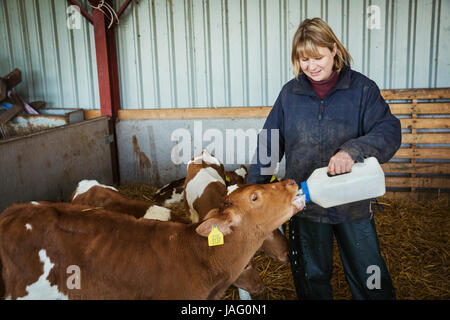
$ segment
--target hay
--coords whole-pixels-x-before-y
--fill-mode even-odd
[[[119,192],[126,197],[130,199],[133,199],[147,201],[151,202],[151,204],[156,204],[156,201],[154,199],[154,195],[158,189],[158,188],[150,186],[145,184],[133,183],[128,183],[118,187]]]
[[[381,251],[391,275],[398,299],[415,299],[419,300],[450,299],[450,277],[449,260],[450,208],[448,198],[423,202],[402,200],[390,200],[385,198],[380,200],[388,204],[382,212],[378,212],[375,220],[379,237]]]
[[[385,260],[394,284],[397,299],[427,300],[444,299],[450,299],[450,260],[449,256],[450,244],[450,209],[448,197],[424,202],[397,199],[379,198],[380,202],[385,204],[383,211],[376,211],[375,219],[382,256]],[[261,253],[257,253],[253,259],[254,265],[260,273],[265,285],[264,289],[260,294],[251,296],[253,299],[270,300],[286,300],[297,299],[289,265],[277,261]],[[334,290],[334,299],[352,299],[344,272],[335,240],[334,249],[334,263],[333,274],[331,282]],[[119,192],[130,198],[146,200],[154,203],[153,196],[157,189],[149,186],[137,184],[128,184],[119,188]],[[238,290],[231,286],[222,299],[233,300],[239,299]],[[178,205],[171,208],[177,214],[187,216],[182,205]]]

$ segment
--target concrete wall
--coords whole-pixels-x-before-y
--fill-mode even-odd
[[[241,119],[219,119],[159,120],[122,120],[117,124],[117,128],[121,182],[136,182],[145,183],[155,186],[162,186],[171,181],[184,177],[186,173],[186,164],[194,155],[198,155],[204,147],[217,156],[224,164],[226,170],[234,170],[242,164],[250,164],[254,155],[256,145],[252,146],[251,141],[255,141],[258,130],[262,128],[265,119],[239,118]],[[284,159],[280,166],[280,176],[284,175]],[[240,142],[236,136],[244,137]],[[213,143],[217,145],[217,149],[212,148]],[[178,144],[179,149],[175,149]]]

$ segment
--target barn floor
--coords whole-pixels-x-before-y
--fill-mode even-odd
[[[384,206],[384,210],[375,212],[375,220],[382,254],[386,262],[396,290],[396,297],[400,300],[425,300],[450,299],[450,206],[448,196],[441,199],[426,201],[394,200],[386,198],[378,198]],[[260,273],[265,285],[264,289],[260,294],[251,296],[253,299],[276,300],[289,300],[297,298],[291,275],[289,264],[283,264],[262,254],[257,254],[254,258],[254,264]],[[334,265],[332,281],[334,292],[334,298],[343,300],[351,299],[351,294],[347,285],[335,240],[334,253]],[[156,188],[141,184],[127,184],[119,187],[120,192],[130,198],[152,201]],[[231,287],[222,299],[239,299],[238,290]],[[171,209],[176,213],[184,216],[184,208],[180,205]]]

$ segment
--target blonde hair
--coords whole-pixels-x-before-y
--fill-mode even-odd
[[[344,66],[350,66],[351,61],[352,59],[349,53],[338,39],[328,24],[319,17],[311,19],[306,19],[302,22],[300,24],[293,38],[291,58],[293,66],[293,71],[296,78],[303,73],[300,66],[300,59],[306,57],[317,57],[319,54],[317,47],[326,47],[332,52],[334,48],[334,44],[336,44],[336,54],[334,58],[334,63],[333,68],[339,72]]]

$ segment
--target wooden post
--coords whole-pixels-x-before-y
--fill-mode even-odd
[[[21,82],[22,79],[20,70],[16,68],[11,72],[3,78],[0,77],[0,102],[7,98],[7,95],[8,91],[12,89]]]

